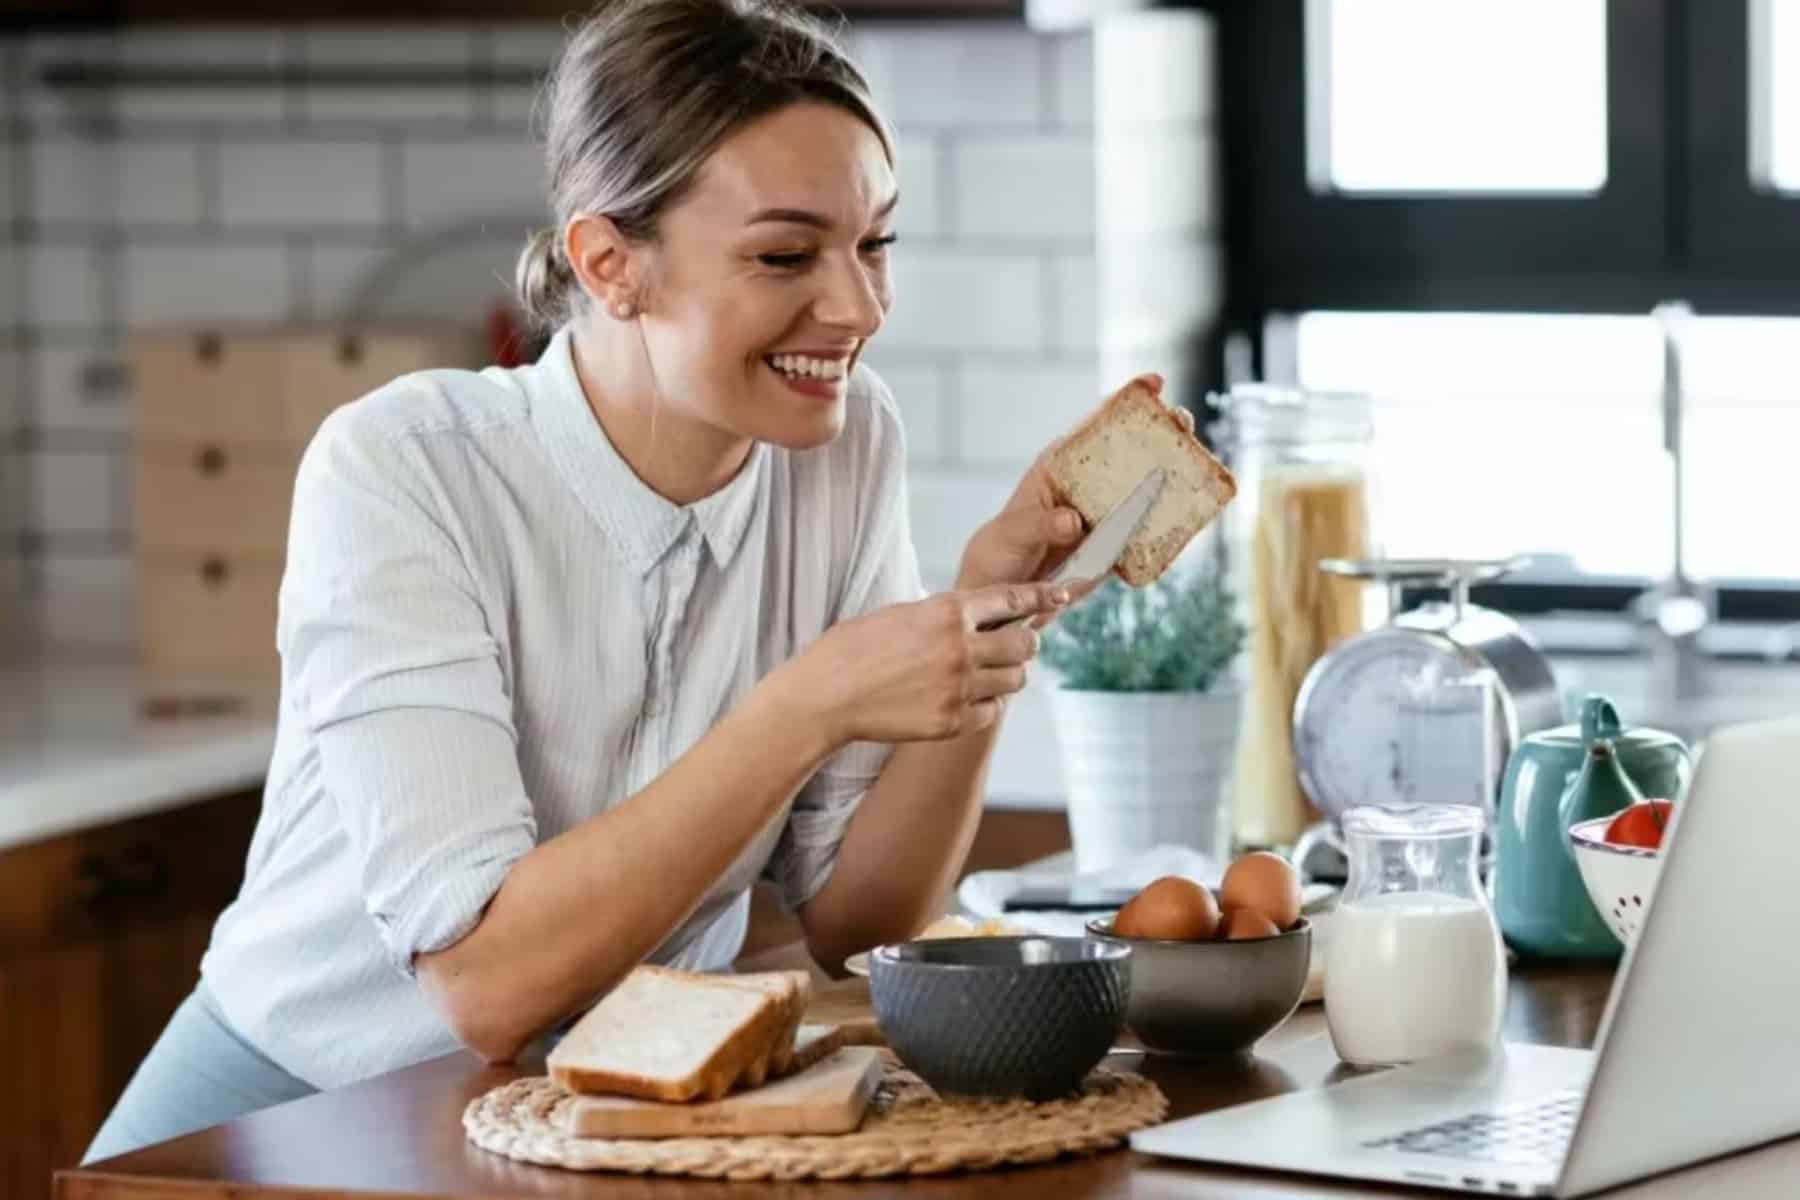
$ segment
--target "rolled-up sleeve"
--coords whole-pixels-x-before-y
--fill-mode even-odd
[[[918,600],[925,594],[910,527],[904,439],[895,403],[880,380],[872,376],[878,417],[869,478],[859,506],[866,515],[854,543],[862,549],[853,566],[834,620],[840,622],[894,604]],[[775,884],[786,909],[796,912],[824,887],[836,862],[841,843],[863,797],[881,773],[894,747],[886,743],[854,742],[839,750],[799,791],[764,876]]]
[[[447,948],[472,930],[512,864],[536,844],[536,823],[518,765],[514,724],[499,652],[443,491],[435,484],[431,457],[409,436],[363,422],[352,405],[329,418],[311,444],[297,474],[277,634],[282,660],[284,703],[295,705],[318,749],[322,776],[358,865],[364,904],[396,968],[411,975],[414,956]]]

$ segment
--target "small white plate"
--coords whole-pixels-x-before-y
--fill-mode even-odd
[[[1010,936],[1027,935],[1038,931],[1017,924],[996,919],[973,921],[959,914],[951,914],[932,921],[918,936],[918,940],[931,940],[945,938]],[[844,962],[845,969],[853,974],[865,977],[869,976],[869,957],[867,952],[860,952],[847,958]]]

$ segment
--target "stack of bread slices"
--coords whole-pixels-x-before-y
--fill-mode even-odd
[[[614,1095],[668,1102],[716,1100],[737,1089],[756,1087],[769,1080],[806,1068],[836,1048],[827,1031],[801,1031],[801,1021],[811,998],[811,980],[804,971],[781,971],[746,974],[703,974],[653,966],[639,966],[573,1025],[547,1058],[551,1079],[569,1092]]]

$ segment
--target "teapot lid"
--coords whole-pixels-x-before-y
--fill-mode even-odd
[[[1600,693],[1588,693],[1583,700],[1578,721],[1527,735],[1523,742],[1562,749],[1581,750],[1594,741],[1603,739],[1611,741],[1622,751],[1637,751],[1670,748],[1684,751],[1688,748],[1681,738],[1671,732],[1644,726],[1625,728],[1610,698]]]

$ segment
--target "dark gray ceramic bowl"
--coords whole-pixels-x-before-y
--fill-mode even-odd
[[[1296,1010],[1305,985],[1311,953],[1312,929],[1305,917],[1292,929],[1266,938],[1235,941],[1177,941],[1124,937],[1112,933],[1110,918],[1088,921],[1086,930],[1100,944],[1129,946],[1132,951],[1132,987],[1125,1021],[1135,1036],[1152,1052],[1180,1055],[1243,1054]]]
[[[1111,1047],[1121,1027],[1130,989],[1131,948],[1089,939],[1028,936],[925,940],[880,947],[870,954],[870,991],[881,1030],[898,1057],[941,1094],[1051,1099],[1074,1090]]]

